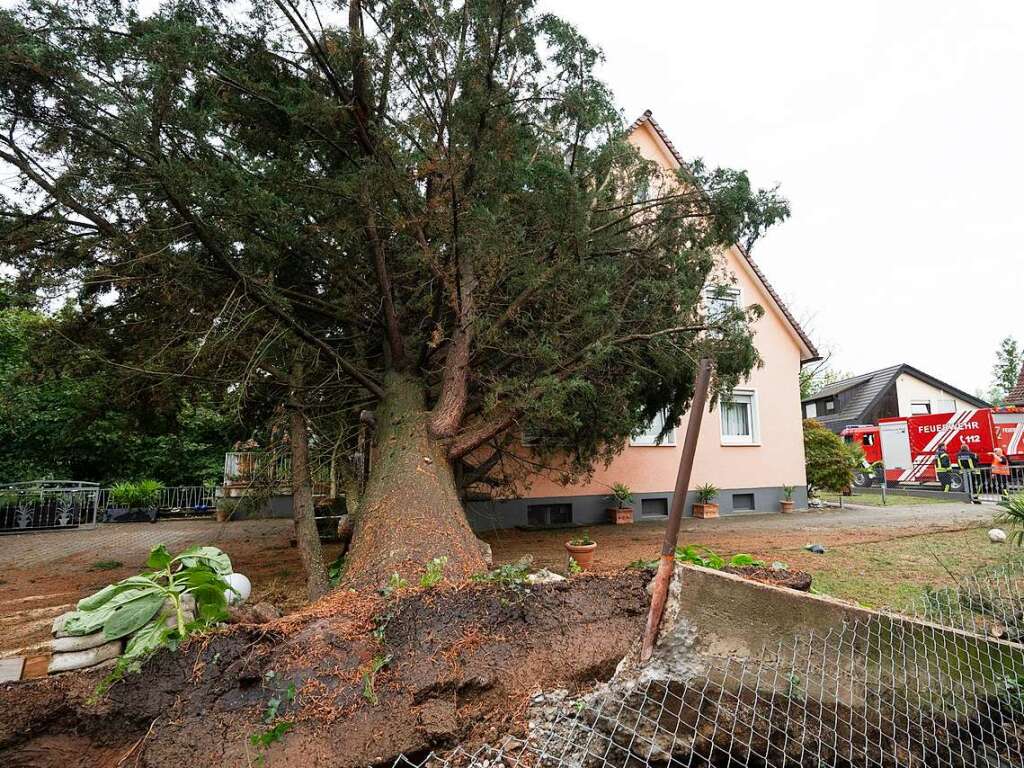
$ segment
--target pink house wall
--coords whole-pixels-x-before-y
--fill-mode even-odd
[[[764,363],[763,367],[754,371],[741,387],[755,391],[760,432],[758,445],[722,445],[719,409],[709,410],[703,420],[691,487],[710,482],[720,489],[774,488],[785,485],[806,486],[799,394],[799,369],[805,348],[796,332],[753,271],[744,256],[734,247],[725,254],[726,267],[736,278],[743,304],[759,304],[766,312],[755,325],[756,344]],[[629,485],[634,493],[664,492],[673,490],[688,416],[676,428],[676,446],[628,446],[606,467],[598,467],[589,483],[565,486],[545,477],[536,477],[524,497],[529,499],[607,494],[612,483],[621,482]],[[631,139],[644,156],[668,168],[675,168],[679,165],[649,123],[643,123],[631,134]]]

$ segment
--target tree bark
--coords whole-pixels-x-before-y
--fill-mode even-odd
[[[457,581],[486,569],[479,543],[466,520],[447,453],[446,444],[432,436],[430,429],[431,414],[426,409],[423,383],[409,376],[392,373],[385,381],[385,396],[377,413],[373,459],[368,480],[361,498],[345,572],[345,585],[356,589],[384,587],[394,572],[414,585],[427,563],[435,557],[448,557],[444,571],[445,579]]]
[[[311,601],[319,598],[327,592],[328,584],[319,535],[314,515],[313,491],[309,463],[308,431],[304,414],[298,407],[291,407],[289,411],[289,431],[292,465],[292,509],[295,534],[300,554],[307,576],[307,592]]]

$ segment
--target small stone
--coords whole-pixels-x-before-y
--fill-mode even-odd
[[[478,539],[477,543],[487,568],[493,568],[493,556],[491,547],[489,543]]]
[[[429,457],[423,457],[423,459],[424,463],[429,464],[427,465],[432,464],[432,459]]]
[[[988,531],[988,537],[992,543],[1004,543],[1007,539],[1007,534],[1002,529],[994,528]]]
[[[784,570],[788,570],[788,564],[780,561],[774,561],[771,565],[772,570],[779,571]]]
[[[818,543],[809,544],[804,547],[804,549],[812,553],[817,554],[825,554],[827,550],[823,545]]]
[[[51,660],[48,669],[49,674],[91,667],[120,655],[122,648],[121,640],[115,640],[103,645],[85,650],[54,655]]]
[[[58,637],[52,641],[51,647],[52,653],[67,653],[86,650],[103,645],[109,641],[102,630],[89,635],[79,636],[64,636]]]
[[[536,585],[553,583],[566,581],[565,577],[557,573],[552,572],[546,569],[540,569],[537,572],[527,575],[525,580],[532,585]]]

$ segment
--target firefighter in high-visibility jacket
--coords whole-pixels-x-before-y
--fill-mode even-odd
[[[981,504],[978,498],[981,488],[981,472],[978,466],[979,460],[977,454],[973,453],[966,443],[962,443],[960,450],[957,455],[957,460],[960,471],[965,483],[969,488],[972,502]]]
[[[947,451],[946,447],[943,445],[938,448],[935,457],[935,470],[936,476],[944,492],[949,492],[952,481],[952,460]]]
[[[1006,491],[1009,483],[1011,471],[1008,459],[999,447],[995,447],[992,452],[992,464],[991,468],[993,491],[1002,496]]]

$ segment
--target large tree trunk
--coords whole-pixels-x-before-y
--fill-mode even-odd
[[[289,431],[292,465],[292,503],[294,530],[300,554],[307,576],[307,589],[310,600],[316,600],[327,592],[328,584],[319,535],[314,515],[313,491],[309,465],[308,431],[304,414],[297,408],[289,408]]]
[[[486,568],[478,542],[465,517],[447,455],[447,445],[432,437],[429,428],[430,414],[425,408],[423,385],[410,377],[391,373],[385,382],[386,394],[377,413],[373,459],[368,480],[356,515],[354,535],[345,570],[345,585],[357,588],[380,588],[396,573],[413,585],[432,558],[444,556],[448,558],[444,573],[446,579],[461,580]]]

